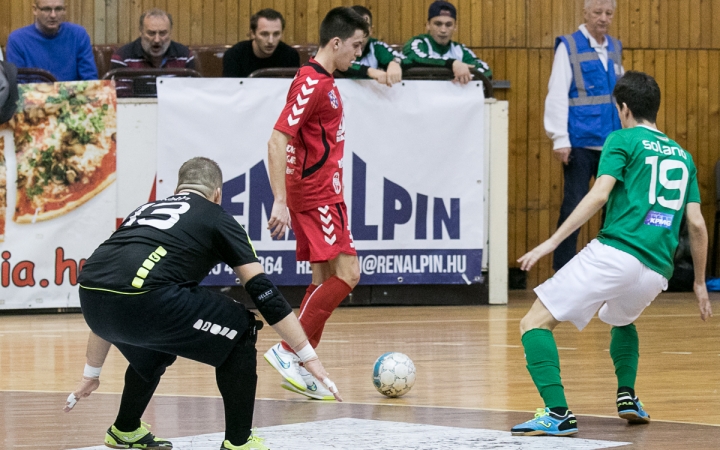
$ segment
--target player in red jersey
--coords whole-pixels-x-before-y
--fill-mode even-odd
[[[368,26],[364,19],[350,8],[338,7],[328,12],[320,26],[320,48],[315,58],[299,69],[289,91],[286,105],[274,127],[268,146],[270,181],[274,197],[274,203],[268,224],[272,237],[283,237],[291,222],[296,238],[297,261],[310,261],[312,270],[312,281],[301,304],[300,322],[313,347],[318,346],[325,323],[334,310],[358,283],[360,275],[359,265],[349,225],[343,194],[344,118],[342,101],[332,74],[336,70],[345,71],[362,52],[364,39],[368,33]],[[299,364],[299,358],[284,341],[270,348],[264,358],[284,376],[283,388],[315,399],[333,400],[335,396]]]

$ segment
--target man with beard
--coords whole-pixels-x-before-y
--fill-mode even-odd
[[[184,68],[195,69],[195,60],[189,49],[185,46],[171,40],[173,23],[171,15],[160,9],[154,8],[141,14],[139,23],[140,37],[134,41],[118,49],[113,55],[111,61],[111,69],[122,68]]]

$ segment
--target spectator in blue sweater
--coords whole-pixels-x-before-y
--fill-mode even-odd
[[[89,35],[83,27],[69,22],[64,22],[66,11],[64,0],[35,0],[33,4],[34,24],[13,31],[8,38],[6,48],[6,60],[13,63],[19,68],[40,68],[52,73],[58,81],[94,80],[99,78],[92,50]]]

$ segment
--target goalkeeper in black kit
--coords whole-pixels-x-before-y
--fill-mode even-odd
[[[186,162],[180,168],[177,187],[174,196],[139,206],[122,224],[88,259],[80,274],[80,301],[84,317],[91,330],[83,379],[68,399],[64,411],[70,411],[78,399],[89,396],[99,385],[100,370],[111,345],[115,345],[129,362],[118,416],[106,433],[105,445],[112,448],[172,448],[172,442],[154,436],[141,418],[164,372],[179,356],[208,364],[216,368],[216,381],[223,399],[226,423],[225,440],[220,448],[225,450],[268,449],[251,431],[257,378],[255,345],[262,322],[256,321],[254,315],[232,299],[198,285],[213,267],[222,261],[232,267],[262,315],[285,342],[289,343],[311,373],[324,382],[337,399],[341,400],[337,389],[314,352],[289,304],[264,273],[251,242],[242,226],[220,206],[222,195],[222,171],[215,162],[199,156]]]

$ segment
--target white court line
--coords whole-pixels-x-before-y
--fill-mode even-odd
[[[517,412],[522,413],[533,414],[537,411],[491,408],[446,406],[418,405],[373,402],[354,402],[344,401],[343,405],[379,406],[382,407],[387,406],[395,408],[421,408],[425,409],[429,408],[449,410],[476,411],[501,412],[505,413],[510,412]],[[167,394],[155,393],[152,397],[181,398],[188,398],[221,399],[223,398],[219,395]],[[0,389],[0,392],[23,393],[60,394],[67,395],[69,391],[36,390],[22,389]],[[256,400],[289,403],[317,403],[316,401],[298,398],[292,399],[285,399],[256,397]],[[654,419],[653,422],[658,422],[676,424],[683,424],[720,427],[720,424],[698,422]],[[617,415],[581,414],[581,416],[590,417],[617,419]],[[117,392],[95,392],[91,395],[114,395],[119,396],[123,393],[119,391]],[[325,404],[331,405],[338,403],[325,402]]]
[[[446,320],[430,320],[396,321],[383,321],[379,320],[370,322],[327,322],[325,326],[332,325],[365,325],[408,324],[433,324],[456,323],[468,323],[491,322],[519,322],[522,318],[509,318],[507,319],[468,319]]]
[[[88,332],[91,330],[86,327],[82,329],[58,329],[40,330],[36,329],[24,330],[0,330],[0,332],[8,334],[23,334],[43,332],[48,333],[67,333],[84,332]]]
[[[431,324],[454,323],[508,322],[518,322],[522,319],[520,317],[516,318],[496,319],[468,319],[446,320],[430,320],[396,321],[383,321],[379,320],[370,322],[327,322],[326,326],[366,325],[405,324]],[[668,318],[691,317],[696,317],[698,314],[643,314],[640,318]],[[46,332],[60,332],[65,333],[88,332],[89,328],[86,327],[81,329],[58,329],[42,330]],[[1,333],[18,334],[37,333],[39,330],[6,330],[0,329]],[[271,340],[276,342],[276,339]]]
[[[523,346],[519,345],[500,344],[492,344],[489,346],[494,347],[513,348],[520,348]]]
[[[441,346],[462,346],[466,345],[466,343],[462,343],[440,342],[433,342],[432,345]]]
[[[345,340],[341,340],[323,339],[322,342],[325,343],[348,343],[351,341]],[[262,342],[273,342],[277,343],[279,340],[278,338],[270,339],[264,338],[266,339],[260,339],[257,341]]]
[[[691,352],[669,352],[665,351],[667,352],[661,352],[662,354],[679,355],[690,355],[693,353]]]
[[[33,338],[60,338],[63,336],[61,335],[32,335]]]
[[[380,320],[369,322],[327,322],[326,326],[331,325],[335,326],[356,325],[401,324],[431,324],[454,323],[469,323],[492,322],[518,322],[522,319],[519,317],[517,318],[493,319],[467,319],[445,320],[423,320],[401,321],[396,320],[390,321],[384,321]],[[641,315],[640,318],[667,318],[690,317],[696,317],[698,314],[653,314],[655,315],[648,314],[646,315]]]
[[[558,350],[562,350],[575,351],[578,349],[576,348],[559,347],[557,347]]]

